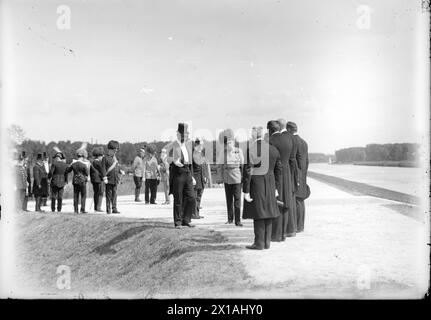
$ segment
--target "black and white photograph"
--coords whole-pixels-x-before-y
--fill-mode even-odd
[[[134,300],[207,299],[229,301],[216,310],[173,304],[164,311],[164,315],[201,317],[217,310],[232,316],[265,314],[259,301],[300,299],[373,300],[421,300],[429,298],[430,274],[430,44],[430,1],[418,0],[102,0],[0,0],[0,205],[0,299]],[[238,298],[255,301],[238,308]]]

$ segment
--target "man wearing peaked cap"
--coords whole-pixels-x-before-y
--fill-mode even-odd
[[[170,180],[172,184],[170,189],[173,194],[174,200],[173,212],[174,220],[174,224],[176,228],[187,227],[194,227],[190,222],[195,209],[195,199],[194,186],[196,182],[193,176],[193,171],[192,160],[193,162],[192,143],[188,139],[189,134],[188,129],[188,125],[185,123],[179,123],[177,131],[177,140],[172,145],[173,157],[170,169]]]

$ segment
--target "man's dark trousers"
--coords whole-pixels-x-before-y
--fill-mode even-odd
[[[135,185],[135,201],[139,200],[140,192],[141,190],[143,177],[133,176],[134,181]]]
[[[174,198],[174,204],[173,209],[175,226],[185,225],[190,223],[192,214],[194,213],[196,204],[194,194],[194,190],[191,172],[187,166],[182,168],[174,168],[174,172],[172,189]]]
[[[57,210],[59,213],[62,209],[62,203],[63,197],[64,187],[58,187],[54,185],[51,185],[51,211],[54,212],[55,212],[56,206],[56,200],[57,202]]]
[[[101,211],[101,205],[103,197],[103,188],[102,190],[103,184],[101,183],[92,183],[93,187],[93,191],[94,197],[93,195],[94,202],[94,206],[95,210]]]
[[[228,222],[233,222],[234,218],[236,224],[240,223],[241,198],[241,189],[242,185],[240,183],[236,184],[224,184],[225,190],[225,194],[228,212]]]
[[[255,239],[254,244],[260,249],[269,249],[271,240],[272,226],[272,218],[267,218],[269,219],[255,219],[254,222],[254,227]]]
[[[105,190],[106,200],[106,209],[107,213],[111,213],[111,206],[112,204],[112,209],[113,211],[117,211],[117,185],[113,184],[106,184]]]
[[[158,180],[156,179],[146,179],[145,182],[145,202],[148,203],[154,204],[156,199],[157,192]]]
[[[74,211],[77,212],[78,212],[79,195],[80,196],[81,194],[81,212],[85,212],[86,196],[86,182],[79,184],[73,184],[74,192]]]

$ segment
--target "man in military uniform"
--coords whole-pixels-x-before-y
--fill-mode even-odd
[[[293,122],[287,122],[287,129],[293,136],[296,142],[297,147],[296,158],[297,163],[298,167],[298,184],[297,188],[295,192],[297,219],[297,232],[301,232],[304,231],[305,213],[305,207],[304,200],[308,198],[310,194],[310,190],[307,184],[307,177],[309,161],[308,156],[308,146],[305,140],[302,139],[297,133],[297,125]]]
[[[117,214],[121,213],[117,210],[117,187],[120,182],[120,178],[121,172],[119,162],[116,155],[119,150],[119,142],[114,140],[110,140],[107,146],[108,150],[107,154],[103,157],[101,165],[101,170],[103,181],[105,185],[106,205],[106,210],[107,214]]]
[[[192,147],[191,143],[188,139],[188,125],[184,123],[178,123],[177,139],[171,146],[173,154],[171,169],[170,171],[172,184],[170,189],[174,199],[173,213],[175,228],[188,227],[194,227],[194,225],[190,224],[191,218],[195,210],[195,201],[194,186],[196,182],[193,176],[192,155]]]
[[[24,161],[23,156],[18,153],[14,153],[14,160],[16,161],[15,170],[15,181],[16,205],[17,209],[24,211],[24,207],[27,190],[27,171],[24,165]]]
[[[54,156],[52,165],[51,165],[48,177],[52,180],[50,181],[51,193],[51,211],[55,213],[56,205],[57,200],[57,211],[61,213],[62,207],[62,203],[63,197],[64,187],[67,183],[67,177],[66,172],[68,165],[66,164],[64,155],[61,151],[57,151]]]
[[[97,147],[92,150],[93,160],[90,166],[90,178],[93,188],[93,194],[94,206],[95,212],[102,212],[101,207],[103,196],[103,179],[101,165],[102,167],[103,151],[103,147]]]

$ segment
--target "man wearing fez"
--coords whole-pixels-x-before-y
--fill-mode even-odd
[[[93,188],[93,192],[94,208],[95,212],[102,212],[101,207],[103,196],[103,180],[102,171],[103,147],[96,147],[92,150],[93,160],[90,166],[90,178]]]
[[[65,160],[64,154],[58,149],[55,154],[53,158],[53,162],[51,165],[48,177],[52,180],[50,181],[51,193],[51,211],[55,213],[56,207],[56,200],[57,202],[57,211],[61,213],[62,207],[62,203],[63,197],[64,187],[67,183],[67,178],[66,171],[68,167]]]
[[[305,140],[302,139],[297,133],[297,125],[293,122],[287,122],[287,129],[293,136],[296,142],[297,148],[296,158],[297,162],[298,170],[298,183],[297,188],[295,194],[297,214],[297,232],[301,232],[304,231],[305,211],[305,207],[304,200],[308,198],[310,194],[310,190],[307,184],[307,177],[309,161],[308,154],[308,146]]]
[[[193,176],[192,155],[192,147],[191,143],[188,139],[189,134],[188,129],[188,125],[184,123],[179,123],[177,131],[177,140],[173,142],[172,147],[173,156],[171,169],[170,171],[172,184],[170,190],[174,198],[174,204],[173,208],[174,222],[176,228],[181,228],[181,226],[190,227],[194,227],[194,225],[190,224],[191,218],[195,210],[195,203],[194,186],[196,182]]]
[[[252,130],[252,141],[248,146],[246,154],[247,160],[244,165],[243,184],[244,199],[243,218],[246,219],[250,218],[254,220],[254,232],[255,236],[254,243],[246,248],[260,250],[270,248],[271,235],[272,231],[272,221],[279,216],[279,211],[277,201],[277,197],[279,193],[282,179],[282,171],[281,158],[277,149],[263,140],[261,127],[254,127]]]
[[[120,176],[121,172],[119,162],[116,156],[119,149],[119,142],[114,140],[110,140],[107,146],[108,150],[106,155],[103,157],[101,165],[103,180],[105,184],[106,206],[106,210],[107,214],[117,214],[121,213],[117,210],[117,187],[120,181]]]
[[[42,203],[42,198],[48,197],[48,173],[45,168],[43,160],[43,156],[42,152],[37,154],[36,162],[33,168],[33,179],[34,177],[33,185],[33,192],[35,199],[35,211],[40,212],[45,212],[41,209]]]
[[[275,121],[279,124],[277,129],[275,123],[271,122],[273,134],[269,138],[269,143],[275,147],[276,147],[280,154],[282,166],[282,178],[280,199],[284,204],[283,212],[274,224],[272,241],[285,241],[286,237],[292,237],[296,235],[296,208],[294,194],[295,189],[294,186],[294,176],[296,172],[295,145],[293,136],[286,130],[286,120],[282,119]]]

